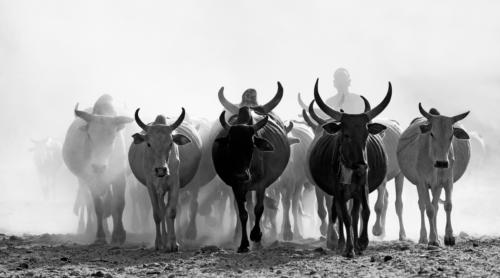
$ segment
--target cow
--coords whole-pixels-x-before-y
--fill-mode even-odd
[[[382,137],[382,142],[388,158],[387,173],[386,178],[377,189],[377,200],[374,209],[376,213],[376,221],[372,229],[372,234],[383,238],[385,234],[385,221],[388,203],[388,192],[386,188],[386,183],[394,178],[396,195],[395,207],[399,222],[399,240],[406,240],[406,233],[404,227],[402,215],[403,208],[402,197],[402,192],[404,180],[404,176],[401,171],[398,164],[396,154],[397,144],[401,134],[401,129],[399,124],[396,120],[380,119],[374,119],[372,123],[379,123],[386,126],[386,130],[380,134]],[[313,108],[314,100],[310,103],[308,109],[309,113],[314,120],[310,119],[306,111],[304,109],[302,116],[311,127],[319,132],[323,132],[321,126],[327,122],[318,116]],[[299,103],[303,106],[303,102],[299,96]],[[367,100],[364,104],[368,105],[368,109],[371,109]],[[336,239],[335,234],[332,233],[333,239]],[[320,198],[322,197],[320,192]]]
[[[193,178],[199,166],[201,155],[201,140],[195,128],[191,125],[186,124],[182,125],[185,115],[185,111],[182,107],[182,113],[173,124],[167,125],[164,115],[158,115],[153,123],[145,124],[139,117],[139,108],[135,113],[135,121],[142,131],[133,135],[134,141],[130,147],[128,157],[131,170],[134,175],[148,190],[153,210],[153,216],[156,228],[155,250],[163,249],[168,252],[178,252],[178,245],[175,230],[175,221],[180,189],[186,186]],[[165,196],[168,191],[167,203],[165,204]]]
[[[428,113],[419,102],[419,111],[423,118],[416,118],[403,133],[399,141],[397,149],[397,156],[399,164],[404,175],[408,180],[417,186],[419,199],[418,203],[421,216],[421,225],[419,243],[439,246],[437,227],[437,215],[441,192],[444,187],[445,194],[444,209],[446,213],[446,227],[444,241],[445,245],[450,246],[455,244],[451,222],[452,200],[452,194],[454,182],[458,181],[466,171],[470,156],[469,135],[458,122],[466,117],[469,112],[450,117],[441,115],[438,110],[433,108]],[[424,213],[427,213],[430,229],[428,239]],[[430,197],[429,189],[432,193],[432,201]]]
[[[95,103],[92,110],[78,110],[78,103],[73,111],[76,117],[68,129],[63,146],[63,160],[68,168],[78,179],[80,185],[90,190],[97,222],[97,229],[94,244],[107,244],[106,237],[103,227],[103,220],[104,206],[103,199],[107,193],[111,193],[110,202],[110,209],[113,220],[113,232],[111,238],[111,244],[123,244],[126,239],[126,232],[123,226],[122,218],[124,206],[124,195],[126,183],[125,172],[126,167],[125,148],[121,131],[125,125],[133,121],[133,119],[125,116],[118,116],[113,104],[113,100],[110,95],[104,94]]]
[[[360,255],[368,246],[367,226],[370,214],[368,194],[379,186],[385,178],[387,170],[387,161],[381,137],[377,135],[386,129],[385,125],[370,122],[385,109],[389,103],[392,95],[392,88],[390,82],[387,94],[381,103],[372,109],[368,109],[369,105],[367,101],[363,96],[365,104],[365,112],[358,114],[349,114],[337,111],[328,106],[320,97],[318,87],[319,79],[316,79],[314,91],[314,98],[321,110],[334,120],[328,122],[321,127],[327,132],[313,143],[309,156],[309,168],[316,185],[334,197],[331,219],[339,220],[339,238],[338,245],[340,249],[345,249],[342,256],[353,257],[355,252]],[[363,227],[361,231],[361,235],[358,239],[358,221],[361,204],[362,212]],[[351,213],[348,212],[346,201],[353,199],[353,207]],[[344,222],[347,236],[345,244],[342,223]]]
[[[309,127],[291,122],[286,128],[286,133],[290,135],[289,142],[291,146],[291,152],[289,161],[282,175],[270,188],[274,192],[273,200],[281,200],[283,207],[283,213],[282,232],[283,240],[288,241],[295,239],[302,239],[302,224],[301,220],[304,213],[302,207],[302,194],[305,187],[310,186],[306,174],[306,168],[307,162],[306,157],[309,146],[313,139],[313,135]],[[274,216],[269,216],[273,233],[275,228]],[[290,209],[294,220],[293,232],[292,230],[290,218]]]
[[[255,217],[254,226],[250,234],[250,239],[260,245],[262,234],[260,227],[260,222],[264,209],[265,190],[282,174],[288,162],[290,155],[290,146],[284,128],[284,124],[270,112],[280,101],[284,90],[278,81],[278,92],[271,102],[265,105],[252,107],[244,106],[240,108],[230,107],[230,111],[237,108],[237,116],[230,119],[228,124],[224,110],[220,115],[219,120],[223,128],[213,145],[212,156],[215,169],[221,179],[232,188],[238,212],[238,222],[241,227],[241,242],[238,249],[239,253],[249,251],[249,244],[246,227],[248,216],[245,204],[251,197],[250,191],[256,191],[256,202],[254,210]],[[253,115],[252,110],[258,112]]]
[[[41,140],[35,140],[31,139],[33,146],[28,150],[33,153],[33,157],[37,172],[39,177],[43,195],[44,199],[48,199],[53,192],[53,188],[55,184],[56,176],[63,162],[62,159],[61,144],[52,138],[49,137]]]

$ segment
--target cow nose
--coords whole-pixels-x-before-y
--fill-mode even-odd
[[[94,172],[94,173],[98,174],[102,174],[106,169],[106,165],[100,164],[92,164],[92,168]]]
[[[435,168],[448,168],[449,164],[448,161],[436,161],[434,165]]]
[[[157,167],[156,169],[155,167],[155,172],[156,176],[161,178],[165,176],[167,171],[166,167]]]

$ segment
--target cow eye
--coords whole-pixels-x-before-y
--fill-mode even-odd
[[[434,134],[431,132],[430,134],[432,138],[434,138]]]
[[[151,147],[151,145],[148,141],[147,146],[150,147]]]

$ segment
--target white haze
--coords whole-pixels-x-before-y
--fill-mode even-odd
[[[77,102],[88,108],[102,93],[109,93],[131,110],[140,106],[146,119],[161,113],[173,117],[179,114],[181,105],[192,115],[215,119],[222,109],[215,94],[224,85],[227,98],[239,103],[242,91],[250,87],[257,89],[260,102],[267,102],[276,92],[276,80],[284,85],[285,98],[275,110],[285,119],[295,118],[300,111],[295,97],[299,91],[310,101],[315,78],[320,77],[320,91],[325,98],[334,92],[332,78],[335,68],[344,67],[351,71],[352,91],[365,95],[374,106],[385,95],[388,81],[392,81],[394,92],[391,104],[381,116],[395,118],[405,127],[418,115],[417,105],[420,100],[426,108],[435,107],[448,116],[468,110],[473,111],[464,122],[467,128],[483,134],[488,145],[487,168],[472,172],[455,186],[453,219],[455,230],[478,234],[497,234],[500,230],[498,174],[498,109],[500,86],[500,4],[496,1],[381,1],[370,3],[363,1],[67,1],[56,1],[0,1],[0,128],[0,231],[20,233],[75,232],[77,220],[71,212],[77,182],[64,168],[58,177],[57,195],[49,202],[43,201],[29,148],[31,138],[38,139],[50,136],[62,140],[73,115],[73,107]],[[407,233],[413,239],[418,238],[419,218],[415,187],[405,180],[404,196],[405,206],[404,217]],[[388,187],[391,199],[388,212],[388,238],[397,238],[397,224],[394,211],[394,187],[392,181]],[[438,222],[440,235],[444,232],[444,212],[441,208]],[[309,204],[310,214],[316,213]]]

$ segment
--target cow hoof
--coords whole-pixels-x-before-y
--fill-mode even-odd
[[[255,242],[253,245],[253,250],[259,250],[263,249],[262,243],[260,242]]]
[[[339,240],[337,246],[337,253],[342,253],[345,249],[345,241],[341,240]]]
[[[165,245],[165,251],[170,253],[173,252],[178,252],[179,248],[178,244],[174,241],[170,242]]]
[[[328,249],[332,250],[336,250],[338,247],[338,242],[337,242],[334,240],[327,240],[327,241],[326,245]]]
[[[191,224],[188,228],[188,230],[186,232],[186,239],[191,240],[195,240],[197,236],[197,234],[196,227],[195,227],[192,225]]]
[[[286,241],[292,241],[293,239],[293,233],[289,230],[285,230],[283,233],[283,240]]]
[[[262,237],[262,232],[260,230],[252,229],[251,233],[250,234],[250,239],[255,242],[260,242],[260,241]]]
[[[383,234],[383,233],[382,229],[380,225],[375,224],[372,229],[372,234],[375,236],[382,236]]]
[[[422,236],[419,240],[419,244],[428,244],[428,242],[427,238],[422,238]]]
[[[328,226],[323,220],[322,223],[320,227],[320,232],[322,236],[326,236],[327,234]]]
[[[237,251],[237,253],[245,253],[249,252],[249,248],[248,247],[244,247],[240,246]]]
[[[93,243],[92,245],[98,245],[96,246],[105,245],[107,244],[107,242],[105,238],[97,238]]]
[[[112,244],[116,244],[120,245],[124,244],[124,243],[126,239],[126,233],[125,231],[122,231],[118,232],[113,232],[112,238],[111,241]]]
[[[445,236],[444,241],[445,245],[448,246],[454,246],[455,244],[455,237],[453,236]]]
[[[400,232],[399,235],[399,240],[402,241],[406,241],[406,236],[405,232]]]
[[[431,241],[427,244],[430,246],[434,246],[439,247],[440,245],[440,244],[437,240],[435,241]]]
[[[368,238],[359,238],[358,241],[358,243],[360,250],[366,250],[368,246],[369,242]]]
[[[342,255],[343,256],[347,258],[352,258],[354,257],[354,253],[352,249],[348,250],[347,248]]]

